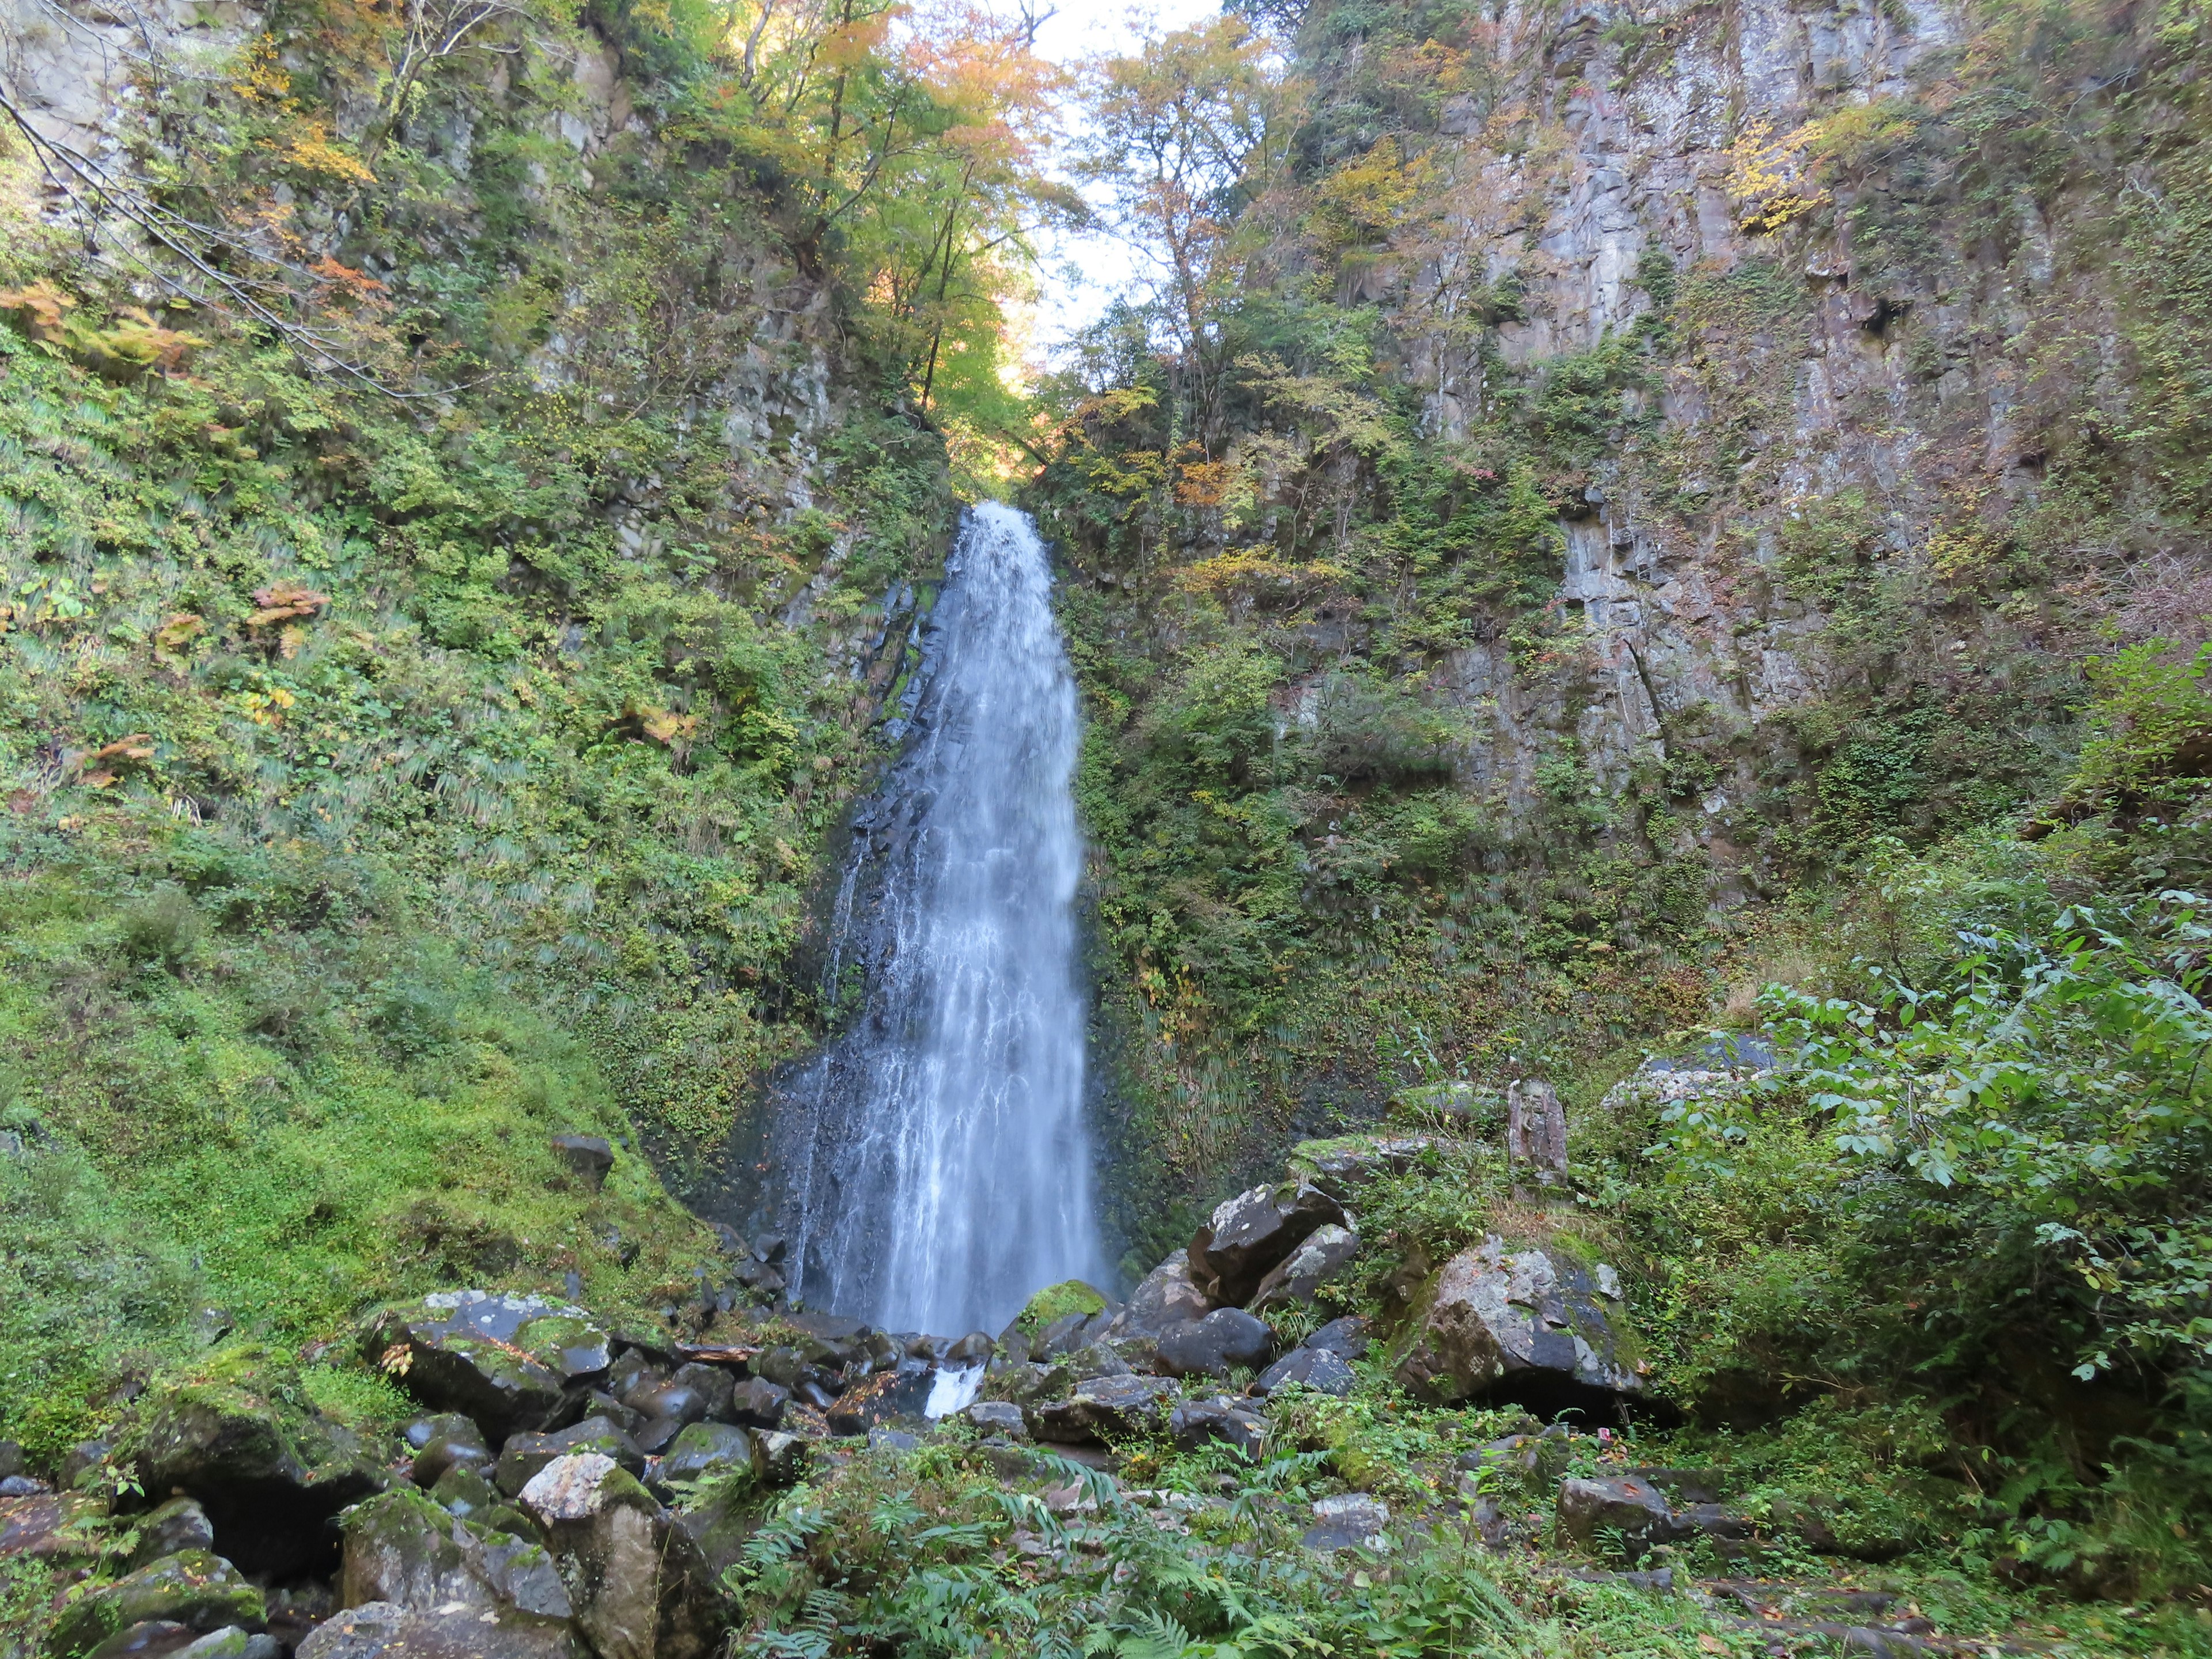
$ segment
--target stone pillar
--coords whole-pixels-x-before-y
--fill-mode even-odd
[[[1506,1140],[1508,1156],[1515,1175],[1516,1196],[1528,1196],[1524,1188],[1553,1189],[1564,1188],[1567,1167],[1565,1118],[1563,1107],[1554,1089],[1543,1079],[1521,1079],[1510,1084],[1507,1092],[1508,1120]]]

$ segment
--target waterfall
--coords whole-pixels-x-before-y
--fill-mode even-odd
[[[826,987],[833,998],[860,993],[854,1020],[784,1091],[780,1152],[796,1296],[890,1329],[949,1334],[1004,1325],[1036,1287],[1103,1271],[1092,1198],[1091,1152],[1083,1119],[1085,1000],[1078,969],[1074,898],[1082,857],[1071,788],[1079,738],[1076,695],[1052,611],[1047,554],[1026,514],[993,502],[968,514],[933,616],[907,750],[860,814],[831,927]]]

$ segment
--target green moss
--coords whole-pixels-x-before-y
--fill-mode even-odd
[[[1072,1314],[1094,1315],[1103,1310],[1108,1304],[1105,1295],[1084,1281],[1071,1279],[1045,1288],[1033,1294],[1017,1317],[1016,1325],[1025,1333],[1033,1334]]]

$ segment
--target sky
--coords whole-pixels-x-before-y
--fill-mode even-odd
[[[1041,236],[1040,300],[1027,354],[1033,362],[1052,362],[1073,334],[1102,316],[1115,295],[1136,284],[1141,275],[1138,253],[1109,232],[1085,234],[1049,234]],[[1220,13],[1220,0],[1150,0],[1150,3],[1126,3],[1126,0],[1058,0],[1059,10],[1037,30],[1036,50],[1050,60],[1070,67],[1090,56],[1132,53],[1143,40],[1192,25]],[[1079,119],[1079,112],[1070,110],[1071,121]]]

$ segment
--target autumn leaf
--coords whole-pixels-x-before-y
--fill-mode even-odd
[[[283,582],[254,591],[252,598],[261,608],[247,618],[248,627],[262,628],[295,618],[312,617],[317,611],[329,603],[328,597],[296,582]]]
[[[205,633],[208,628],[205,619],[195,613],[185,612],[171,616],[153,635],[157,650],[167,653],[179,653],[193,639]]]

